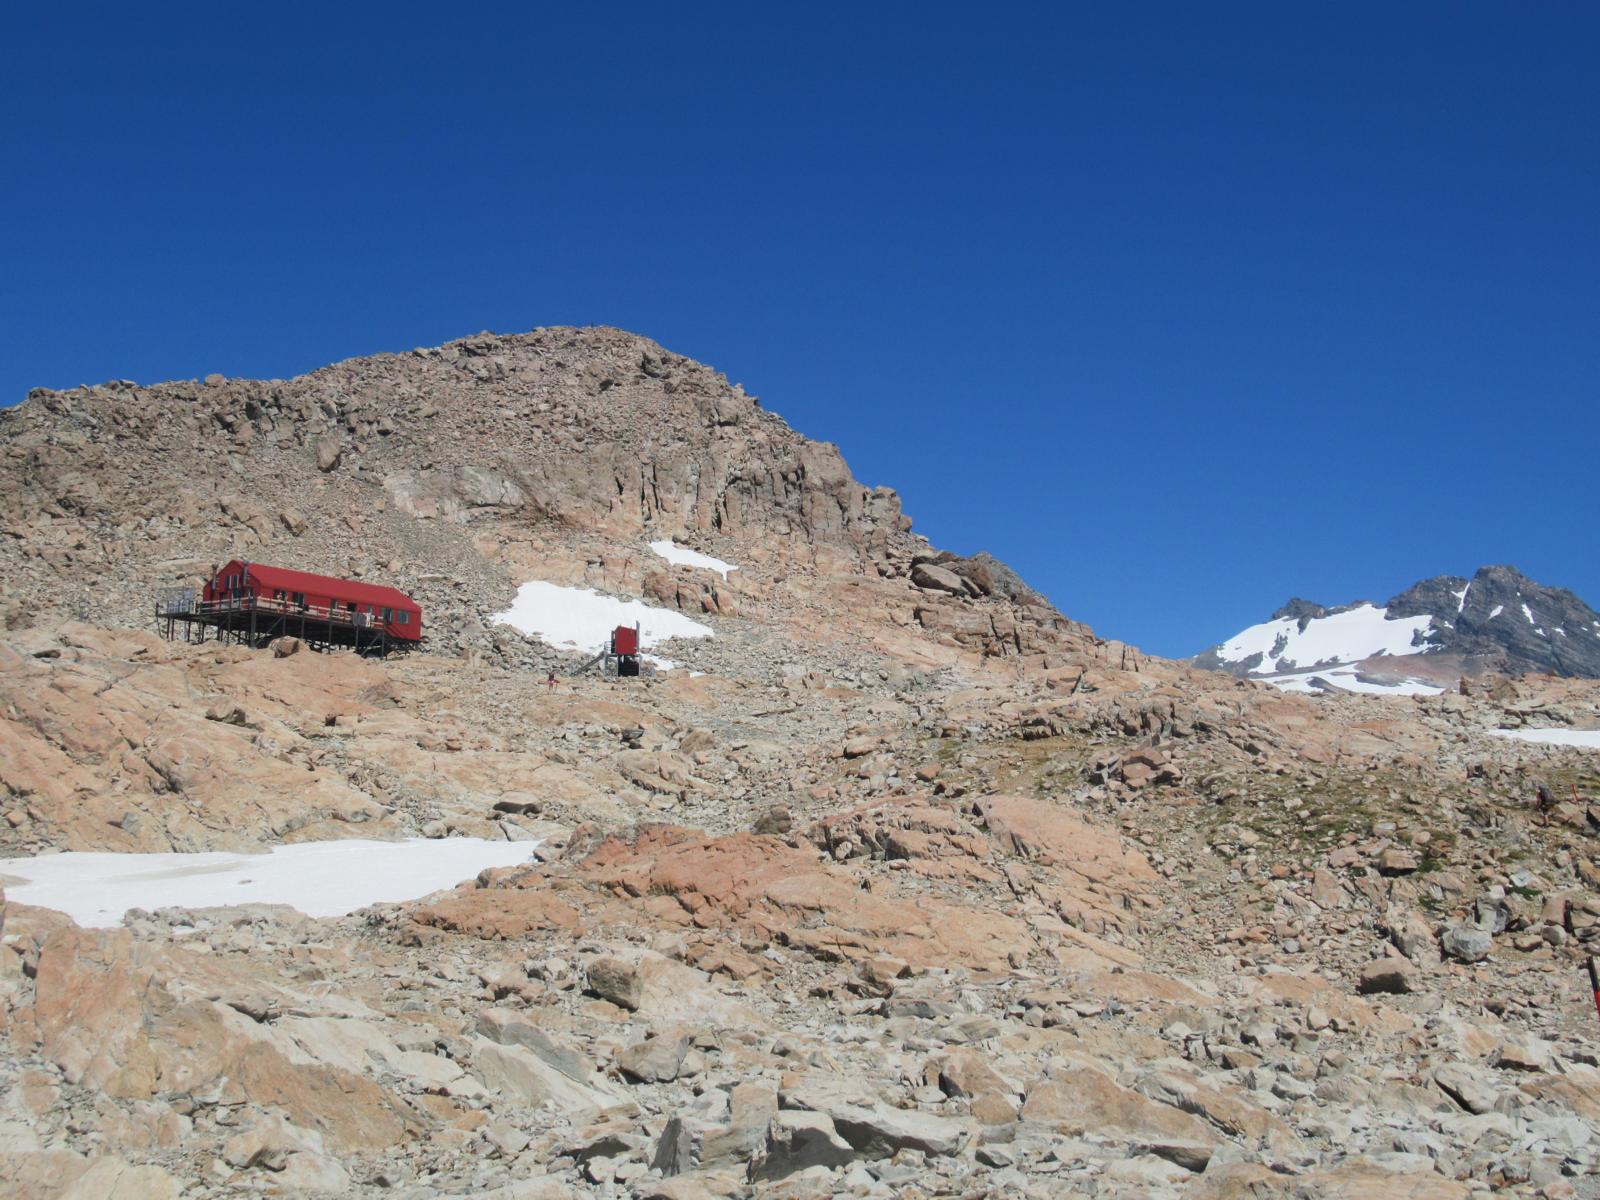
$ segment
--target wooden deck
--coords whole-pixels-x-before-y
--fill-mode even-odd
[[[260,648],[279,637],[296,636],[314,650],[350,649],[362,655],[386,656],[391,650],[405,649],[416,643],[391,637],[375,615],[349,611],[343,608],[295,604],[289,601],[247,596],[208,601],[201,599],[196,589],[173,589],[159,595],[154,606],[158,630],[168,639],[200,644],[210,639]]]

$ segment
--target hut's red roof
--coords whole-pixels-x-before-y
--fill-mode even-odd
[[[309,594],[322,595],[382,607],[421,610],[416,601],[394,588],[315,574],[251,562],[247,564],[250,578],[268,587]]]

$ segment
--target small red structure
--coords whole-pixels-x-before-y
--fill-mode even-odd
[[[605,646],[591,659],[575,671],[573,675],[582,675],[598,667],[602,668],[604,674],[625,677],[635,677],[641,674],[641,660],[640,656],[642,633],[640,625],[631,627],[618,625],[613,629]]]
[[[206,604],[251,597],[259,611],[301,614],[382,631],[389,637],[404,642],[416,642],[422,639],[422,611],[416,602],[398,589],[282,568],[233,560],[218,570],[205,587],[201,599]]]
[[[629,677],[638,676],[640,672],[640,661],[639,657],[641,632],[638,625],[634,627],[620,626],[615,627],[611,636],[609,653],[615,661],[616,674],[620,677]]]
[[[258,647],[284,636],[299,637],[314,649],[350,648],[361,654],[385,655],[389,649],[414,646],[423,640],[421,608],[412,598],[393,588],[235,560],[216,570],[198,594],[194,588],[171,589],[158,597],[156,607],[158,626],[170,640],[182,634],[185,641],[206,641],[208,630],[215,630],[215,638]]]

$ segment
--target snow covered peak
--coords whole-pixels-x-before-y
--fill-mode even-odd
[[[1348,609],[1328,612],[1321,616],[1282,617],[1249,628],[1207,653],[1216,659],[1215,665],[1249,676],[1271,676],[1329,666],[1346,665],[1379,655],[1409,655],[1431,648],[1432,617],[1391,617],[1387,609],[1364,603]]]
[[[1418,582],[1381,606],[1365,601],[1332,609],[1304,599],[1291,600],[1268,621],[1249,628],[1195,658],[1195,664],[1250,678],[1268,679],[1292,691],[1317,689],[1415,691],[1420,680],[1432,687],[1456,673],[1471,674],[1486,668],[1515,673],[1537,671],[1570,676],[1600,677],[1600,616],[1570,591],[1542,586],[1508,566],[1485,566],[1470,577],[1440,576]]]

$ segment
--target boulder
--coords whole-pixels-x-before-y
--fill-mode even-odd
[[[1408,959],[1389,956],[1362,965],[1358,975],[1357,991],[1361,994],[1400,994],[1413,992],[1417,969]]]
[[[590,960],[586,970],[590,992],[640,1016],[654,1025],[668,1025],[678,1022],[715,1025],[760,1026],[764,1022],[747,1006],[719,991],[707,973],[647,952],[636,956],[607,955]]]
[[[1214,1135],[1195,1117],[1118,1085],[1110,1077],[1088,1066],[1073,1065],[1055,1071],[1030,1088],[1020,1114],[1023,1121],[1048,1127],[1069,1137],[1091,1133],[1143,1148],[1193,1170],[1203,1169],[1217,1144]]]
[[[836,1130],[860,1155],[870,1158],[886,1157],[908,1148],[930,1156],[958,1154],[969,1138],[969,1127],[961,1121],[918,1111],[896,1108],[883,1102],[867,1084],[849,1077],[811,1071],[786,1078],[779,1097],[784,1107],[822,1112],[833,1120]]]
[[[311,1009],[308,998],[282,994],[274,983],[252,979],[248,959],[224,961],[161,943],[136,942],[127,930],[82,930],[69,926],[46,937],[39,953],[34,1011],[44,1056],[60,1067],[66,1080],[126,1101],[147,1101],[168,1092],[198,1092],[226,1086],[242,1100],[273,1104],[298,1129],[327,1129],[327,1139],[337,1150],[391,1147],[409,1128],[403,1106],[375,1082],[352,1071],[310,1060],[289,1037],[245,1013],[272,1014],[286,1004]]]
[[[1441,947],[1446,955],[1461,962],[1474,963],[1482,961],[1487,958],[1493,947],[1492,933],[1476,926],[1456,925],[1447,929],[1441,937]]]
[[[573,1119],[589,1119],[599,1112],[624,1102],[625,1097],[611,1084],[598,1079],[587,1082],[576,1080],[535,1053],[516,1045],[504,1045],[473,1037],[473,1069],[486,1086],[517,1103],[536,1107],[547,1105],[553,1110]]]
[[[778,1089],[763,1081],[748,1081],[734,1085],[729,1094],[729,1123],[726,1127],[705,1133],[701,1138],[700,1157],[703,1166],[729,1160],[746,1161],[763,1145],[769,1124],[778,1110]]]
[[[1415,854],[1400,847],[1388,847],[1380,853],[1377,865],[1380,873],[1387,876],[1393,876],[1414,873],[1418,868],[1419,864]]]
[[[937,1059],[929,1065],[936,1076],[940,1088],[947,1095],[971,1098],[989,1093],[1014,1094],[1019,1090],[995,1070],[987,1056],[968,1050],[955,1050]]]
[[[654,1036],[624,1048],[617,1056],[617,1064],[625,1076],[634,1082],[645,1083],[669,1082],[678,1078],[689,1046],[689,1038],[686,1033],[675,1031]]]
[[[1550,1070],[1552,1063],[1551,1047],[1549,1043],[1532,1035],[1512,1034],[1502,1040],[1490,1053],[1489,1064],[1502,1069],[1532,1072],[1542,1072]]]
[[[183,1191],[178,1182],[161,1167],[153,1165],[132,1165],[115,1155],[93,1159],[86,1171],[79,1175],[63,1190],[56,1194],[56,1200],[178,1200]]]
[[[750,1176],[755,1181],[776,1180],[813,1167],[835,1168],[850,1162],[854,1156],[853,1148],[839,1134],[828,1116],[817,1112],[786,1110],[774,1114],[767,1128],[764,1147],[751,1163]]]
[[[607,956],[591,960],[587,966],[588,989],[594,994],[626,1010],[633,1011],[638,1010],[643,992],[643,983],[638,962]]]
[[[938,591],[957,596],[966,596],[968,591],[960,575],[944,567],[931,563],[917,563],[911,570],[911,580],[917,587],[927,590]]]
[[[866,734],[847,739],[843,744],[841,752],[843,757],[847,759],[860,758],[872,753],[881,745],[882,740],[880,736],[873,734]]]
[[[933,1114],[897,1108],[879,1102],[869,1106],[839,1106],[830,1112],[838,1133],[863,1157],[874,1158],[891,1156],[903,1150],[912,1150],[928,1156],[958,1155],[969,1139],[969,1131],[962,1122]]]
[[[331,433],[319,436],[314,443],[315,456],[317,469],[325,473],[333,471],[339,464],[342,458],[344,448],[342,440],[336,435]]]
[[[690,1130],[681,1117],[673,1116],[667,1122],[657,1140],[650,1159],[650,1167],[665,1177],[677,1176],[690,1170],[694,1164],[693,1158],[694,1140]]]
[[[1391,943],[1408,959],[1418,967],[1426,970],[1439,965],[1441,958],[1437,939],[1431,927],[1421,914],[1411,909],[1397,907],[1391,908],[1384,920]]]
[[[1447,1095],[1469,1113],[1482,1114],[1492,1110],[1498,1094],[1490,1081],[1479,1071],[1463,1063],[1452,1062],[1439,1066],[1434,1073],[1433,1082]]]
[[[497,1044],[519,1046],[530,1051],[549,1065],[571,1079],[584,1083],[594,1082],[597,1078],[595,1065],[580,1051],[559,1040],[535,1023],[534,1014],[521,1010],[502,1008],[487,1008],[478,1013],[477,1032]]]

